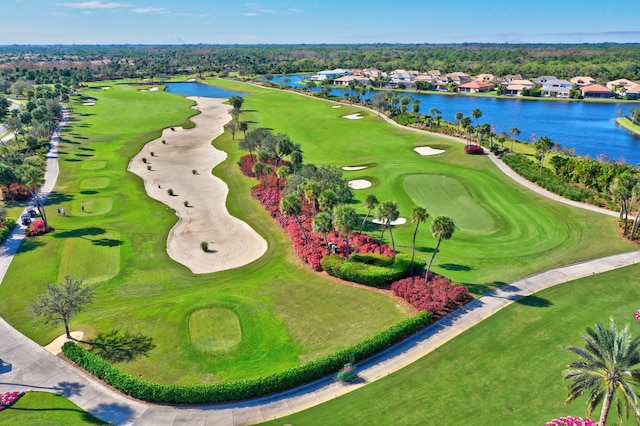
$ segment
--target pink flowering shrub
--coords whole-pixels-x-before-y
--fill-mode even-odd
[[[573,416],[568,416],[566,417],[561,417],[550,421],[544,424],[544,426],[597,426],[599,421]]]
[[[636,321],[640,323],[640,310],[639,310],[635,312],[634,317]]]
[[[36,219],[28,226],[25,232],[26,236],[31,237],[44,234],[50,231],[54,230],[51,226],[47,229],[45,226],[44,220],[40,219]]]
[[[450,279],[430,273],[430,279],[425,285],[424,280],[424,275],[417,277],[410,277],[394,282],[391,286],[391,288],[397,296],[401,297],[420,310],[425,310],[431,313],[435,319],[440,318],[469,302],[472,299],[466,287],[458,284],[452,283]]]
[[[15,403],[20,397],[24,395],[24,392],[19,392],[15,391],[17,392],[9,392],[1,393],[0,396],[0,411],[4,410],[5,408],[9,407]]]
[[[470,144],[472,145],[466,145],[464,149],[464,150],[466,154],[475,155],[482,155],[484,154],[484,150],[481,146],[474,144]]]

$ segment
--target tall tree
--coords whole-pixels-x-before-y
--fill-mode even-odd
[[[238,130],[243,132],[244,139],[245,137],[246,139],[246,134],[248,130],[249,127],[248,122],[244,121],[242,121],[238,123]]]
[[[479,119],[482,115],[482,111],[478,108],[476,108],[471,111],[471,116],[476,119],[476,126],[480,125],[479,124]]]
[[[344,235],[346,244],[346,249],[345,258],[349,259],[350,253],[349,238],[349,234],[357,227],[358,219],[356,211],[350,205],[343,204],[334,208],[333,215],[333,225],[336,230]]]
[[[451,238],[455,230],[455,225],[452,219],[445,215],[440,215],[435,217],[431,225],[430,230],[433,237],[438,239],[436,247],[433,253],[427,268],[425,278],[425,283],[427,283],[429,278],[429,273],[431,269],[432,264],[435,257],[438,252],[441,242]]]
[[[416,243],[416,239],[420,223],[424,223],[429,216],[429,215],[426,209],[420,206],[416,206],[412,211],[411,218],[411,222],[416,224],[413,235],[412,244],[411,272],[412,277],[413,276],[414,268],[414,264]]]
[[[312,226],[314,233],[322,235],[325,241],[325,246],[329,247],[328,246],[328,242],[327,235],[333,228],[333,223],[332,216],[327,212],[320,212],[314,217],[312,222]]]
[[[317,206],[318,198],[322,190],[322,186],[316,180],[308,179],[303,183],[303,187],[302,187],[304,195],[308,202],[311,204],[314,217],[317,213]]]
[[[392,222],[398,219],[399,215],[398,207],[397,202],[391,201],[385,201],[379,204],[378,209],[376,213],[376,218],[383,222],[383,234],[385,227],[389,229],[390,236],[392,243],[392,247],[394,255],[394,263],[395,261],[395,243],[392,231]]]
[[[318,198],[319,210],[326,212],[331,212],[336,205],[338,201],[336,195],[334,191],[330,189],[325,189],[319,194]]]
[[[640,179],[634,186],[632,190],[632,199],[635,205],[636,215],[632,228],[630,236],[630,240],[634,240],[637,232],[640,227]]]
[[[552,141],[546,136],[542,136],[535,141],[534,147],[538,156],[540,160],[540,177],[542,177],[542,173],[544,164],[544,159],[547,153],[552,149],[554,145]]]
[[[283,196],[280,202],[280,210],[283,215],[288,216],[293,216],[301,231],[304,239],[308,239],[304,230],[300,221],[299,216],[302,211],[302,203],[300,198],[293,194]]]
[[[509,132],[508,132],[511,138],[511,152],[513,152],[513,146],[514,142],[521,133],[521,132],[517,127],[513,127],[509,129]]]
[[[640,336],[632,337],[628,324],[621,331],[612,317],[608,328],[598,322],[595,329],[587,328],[587,334],[582,336],[586,345],[585,349],[574,346],[564,346],[578,356],[580,360],[569,363],[563,375],[564,379],[570,381],[568,386],[569,392],[565,402],[570,402],[583,395],[587,394],[587,416],[602,402],[602,406],[598,426],[604,426],[614,399],[621,425],[623,412],[629,417],[629,411],[633,411],[636,420],[640,423],[640,410],[636,388],[640,383]]]
[[[36,317],[42,319],[46,324],[63,322],[65,328],[66,336],[71,339],[69,327],[69,322],[72,316],[78,312],[93,300],[94,294],[90,287],[82,287],[82,279],[76,279],[71,276],[67,275],[62,283],[58,284],[49,284],[45,293],[38,294],[35,300],[34,299],[26,310]]]
[[[365,199],[363,203],[364,207],[367,208],[367,213],[364,218],[362,222],[361,227],[359,232],[362,233],[363,230],[367,220],[371,212],[371,210],[375,208],[379,203],[378,199],[377,198],[374,194],[368,194],[365,198]]]
[[[42,170],[32,166],[26,165],[22,165],[17,168],[15,172],[20,182],[28,188],[40,216],[44,222],[45,230],[49,229],[45,208],[44,210],[44,203],[38,192],[38,188],[44,181],[44,173]]]
[[[631,208],[631,201],[633,194],[633,188],[639,180],[633,173],[626,171],[616,177],[613,182],[610,189],[613,196],[620,206],[620,213],[619,218],[625,222],[624,228],[625,234],[627,230],[627,221]]]

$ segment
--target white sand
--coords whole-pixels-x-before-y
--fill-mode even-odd
[[[54,339],[55,340],[43,348],[55,355],[56,355],[62,352],[61,348],[63,344],[71,340],[67,338],[66,333]],[[71,331],[70,334],[74,340],[80,340],[83,338],[84,334],[82,331]]]
[[[396,220],[391,222],[391,225],[401,225],[406,223],[408,219],[404,218],[399,218]],[[373,222],[377,224],[383,224],[383,222],[377,219],[372,219],[372,223]]]
[[[196,80],[195,78],[191,78],[185,81],[189,82],[195,82]]]
[[[350,119],[351,120],[355,120],[364,118],[360,113],[356,113],[354,114],[353,114],[342,116],[342,118]]]
[[[348,183],[349,188],[358,190],[359,189],[365,189],[371,187],[372,185],[370,181],[362,179],[357,179],[355,180],[350,180]]]
[[[331,108],[336,109],[336,108],[340,108],[343,106],[339,105],[334,105],[336,106],[332,106]]]
[[[210,142],[223,132],[223,125],[229,121],[229,105],[222,105],[223,99],[189,97],[198,104],[195,108],[203,112],[191,118],[196,125],[193,129],[178,128],[164,130],[161,137],[146,144],[140,152],[129,162],[129,170],[143,178],[147,194],[175,210],[179,220],[169,233],[167,244],[167,252],[172,259],[186,266],[194,273],[210,273],[240,267],[260,258],[267,250],[267,242],[246,223],[230,215],[225,205],[229,189],[224,182],[211,174],[211,170],[226,158],[226,153],[215,149]],[[208,252],[203,251],[199,245],[204,241],[210,243]],[[173,197],[167,193],[170,188],[175,192]],[[146,164],[141,161],[144,156],[147,160]],[[188,207],[184,205],[184,201],[190,202]],[[147,165],[151,165],[152,170],[147,170]],[[197,174],[193,175],[192,170],[196,170]]]
[[[414,148],[414,151],[421,155],[425,156],[432,155],[436,155],[445,152],[444,150],[435,149],[427,146],[422,146],[424,147],[418,147]]]
[[[85,106],[93,106],[97,103],[95,102],[83,102],[82,105]]]
[[[369,166],[343,166],[342,169],[346,171],[354,171],[366,169]]]
[[[100,88],[103,90],[108,90],[111,88],[107,86],[105,86]]]

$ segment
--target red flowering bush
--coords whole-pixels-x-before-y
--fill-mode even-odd
[[[480,146],[476,144],[472,144],[470,145],[466,145],[464,150],[466,154],[475,155],[483,155],[484,153],[484,149]]]
[[[566,417],[562,417],[554,419],[544,424],[544,426],[597,426],[599,421],[573,416],[568,416]]]
[[[25,232],[25,236],[31,237],[39,235],[42,235],[46,233],[54,230],[55,229],[49,226],[48,229],[45,226],[44,220],[40,219],[36,219],[28,226]]]
[[[4,410],[5,408],[9,407],[15,403],[18,399],[24,395],[24,392],[19,392],[15,391],[17,392],[9,392],[1,393],[0,396],[0,411]]]
[[[31,199],[31,194],[26,186],[16,183],[12,183],[8,186],[1,186],[0,191],[2,192],[3,200],[8,201],[25,201]]]
[[[410,277],[394,282],[391,287],[395,294],[402,298],[420,310],[425,310],[431,313],[434,318],[440,318],[460,307],[464,305],[471,300],[468,290],[465,286],[453,283],[448,279],[439,275],[430,274],[430,279],[425,285],[424,280],[424,275],[417,277]]]
[[[249,177],[256,177],[256,175],[253,171],[253,166],[255,163],[254,157],[250,155],[245,155],[240,158],[238,162],[239,167],[242,174]]]

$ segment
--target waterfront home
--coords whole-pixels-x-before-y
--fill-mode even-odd
[[[355,73],[351,70],[345,69],[335,69],[333,70],[325,70],[321,71],[316,74],[309,76],[309,80],[314,81],[323,81],[327,79],[334,79],[346,75],[352,75]]]
[[[492,74],[489,74],[485,73],[483,74],[479,74],[479,75],[475,77],[475,81],[478,81],[488,83],[496,83],[499,81],[498,77]]]
[[[614,93],[606,87],[598,84],[591,84],[593,85],[584,86],[580,88],[584,98],[604,98],[606,99],[614,97]]]
[[[448,73],[443,76],[442,75],[442,79],[447,81],[449,83],[454,83],[457,85],[464,84],[470,81],[471,77],[470,75],[463,72],[451,72],[453,73]]]
[[[390,80],[387,87],[396,88],[415,88],[415,84],[414,80],[418,73],[417,71],[407,71],[398,69],[391,72],[388,76]]]
[[[347,75],[334,79],[334,84],[347,86],[353,81],[360,84],[365,85],[371,85],[371,80],[368,78],[363,76],[351,75]]]
[[[637,99],[640,95],[640,85],[632,81],[625,78],[614,80],[606,83],[606,87],[616,94],[620,96],[625,96],[629,99]]]
[[[458,87],[458,91],[461,93],[483,93],[487,92],[491,90],[495,87],[492,83],[480,81],[472,81],[467,83],[461,84]]]
[[[627,99],[637,100],[640,99],[640,84],[634,83],[624,88],[627,90],[625,91],[623,96],[626,96]]]
[[[386,73],[383,72],[377,69],[370,68],[366,68],[361,70],[360,75],[361,75],[368,78],[372,80],[377,78],[386,76]]]
[[[512,75],[508,75],[504,76],[501,80],[501,84],[507,85],[515,81],[521,81],[525,80],[527,81],[529,80],[528,76],[527,76],[523,74],[516,74]]]
[[[571,83],[581,87],[581,86],[585,86],[594,84],[596,83],[595,79],[592,78],[587,76],[578,76],[574,77],[569,80]]]
[[[505,95],[518,96],[522,95],[523,90],[530,90],[535,88],[535,83],[530,80],[526,79],[514,79],[509,82],[506,85]]]
[[[569,92],[573,85],[570,81],[559,79],[553,76],[541,76],[536,79],[535,83],[542,86],[541,91],[541,95],[544,97],[550,97],[569,98]]]

